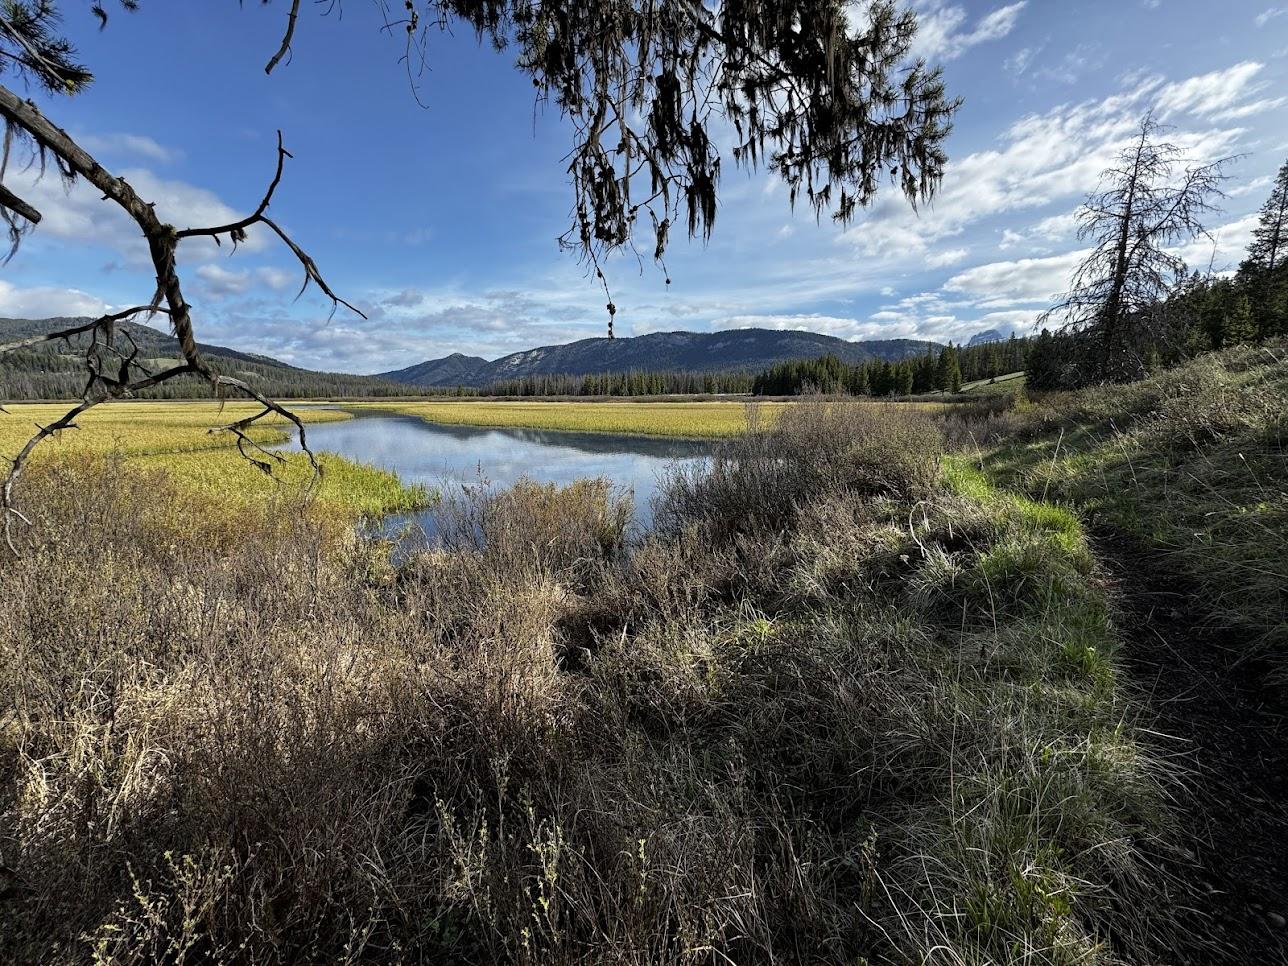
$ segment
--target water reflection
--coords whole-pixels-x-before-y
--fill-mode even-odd
[[[523,477],[563,485],[587,477],[604,477],[633,492],[637,525],[647,526],[650,521],[650,505],[660,479],[670,466],[697,463],[709,454],[711,444],[699,441],[515,428],[494,428],[432,424],[411,416],[381,414],[359,415],[350,420],[308,426],[310,447],[395,471],[405,483],[445,490],[486,481],[497,487],[507,487]],[[410,523],[432,533],[432,519],[428,513],[386,517],[379,530],[393,535]]]

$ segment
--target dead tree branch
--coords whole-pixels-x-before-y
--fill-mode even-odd
[[[39,223],[42,218],[41,212],[0,184],[0,207],[4,207],[25,220],[34,224]]]
[[[13,519],[26,520],[13,506],[13,490],[33,451],[47,438],[75,426],[77,417],[102,402],[127,397],[180,376],[195,376],[207,382],[221,399],[229,389],[251,398],[263,408],[258,413],[216,429],[234,434],[239,452],[260,470],[271,474],[272,464],[254,454],[267,453],[247,432],[257,421],[276,414],[293,424],[316,480],[322,468],[307,444],[304,424],[296,415],[241,380],[215,372],[204,360],[195,338],[190,306],[184,299],[176,251],[185,238],[229,238],[235,247],[246,239],[249,228],[261,224],[273,232],[295,256],[305,273],[301,294],[312,281],[337,308],[341,304],[365,318],[362,312],[332,291],[313,259],[266,213],[283,176],[286,159],[290,158],[279,131],[275,172],[258,206],[246,217],[224,225],[178,229],[160,220],[152,204],[143,200],[128,182],[106,170],[65,132],[43,116],[36,105],[0,85],[0,116],[8,126],[30,139],[37,152],[53,154],[66,175],[85,179],[132,219],[146,239],[158,283],[149,304],[138,306],[65,329],[0,345],[0,354],[51,341],[89,335],[89,343],[85,350],[86,382],[80,401],[57,420],[40,427],[11,462],[0,488],[0,507],[6,543],[13,550]],[[137,361],[138,350],[128,332],[119,329],[117,324],[139,314],[165,314],[183,355],[183,363],[153,374]],[[8,215],[34,222],[40,214],[5,189],[0,195],[0,206]],[[282,49],[288,48],[297,4]],[[118,335],[128,344],[124,350],[118,346]]]
[[[299,11],[300,0],[292,0],[291,8],[287,20],[287,26],[279,48],[265,66],[265,73],[269,75],[285,56],[289,55]]]

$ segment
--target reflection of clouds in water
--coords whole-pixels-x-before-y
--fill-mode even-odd
[[[496,487],[508,487],[523,477],[565,485],[581,478],[604,477],[634,494],[637,523],[648,525],[650,504],[663,474],[674,465],[702,459],[709,451],[708,444],[691,441],[580,433],[451,426],[427,423],[412,416],[362,416],[343,422],[318,424],[308,428],[309,445],[317,450],[333,452],[356,461],[394,470],[405,483],[440,488],[446,484],[469,485],[485,480]]]

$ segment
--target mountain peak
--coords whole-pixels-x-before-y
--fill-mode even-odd
[[[995,342],[1005,341],[1006,337],[1000,330],[994,328],[982,331],[972,336],[967,344],[971,346]]]

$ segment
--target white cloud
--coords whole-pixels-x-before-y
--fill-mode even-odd
[[[1070,277],[1086,252],[1074,251],[1055,256],[996,262],[974,267],[952,277],[943,286],[945,291],[966,295],[980,305],[1001,307],[1006,306],[1014,307],[1021,303],[1049,303],[1068,288]]]
[[[180,157],[181,153],[165,147],[150,137],[121,132],[104,134],[77,134],[76,139],[86,151],[96,155],[133,157],[161,163],[168,163]]]
[[[1004,62],[1004,67],[1009,71],[1017,75],[1022,75],[1026,72],[1042,49],[1040,48],[1025,47],[1016,52]]]
[[[1228,273],[1234,270],[1245,255],[1252,238],[1252,234],[1259,222],[1259,213],[1254,213],[1212,229],[1210,238],[1199,238],[1175,250],[1176,254],[1184,260],[1191,269],[1206,272],[1210,270],[1219,273]]]
[[[1255,17],[1254,21],[1257,27],[1265,27],[1270,21],[1279,17],[1288,16],[1288,7],[1271,7],[1262,12]]]
[[[1275,181],[1272,176],[1266,175],[1229,189],[1225,193],[1230,197],[1239,197],[1259,192],[1269,187]]]
[[[1073,232],[1072,211],[1138,131],[1140,117],[1148,108],[1209,115],[1211,120],[1226,120],[1259,109],[1257,73],[1261,64],[1247,64],[1169,84],[1156,77],[1139,80],[1121,94],[1061,106],[1016,120],[1000,137],[998,146],[949,161],[942,186],[933,204],[916,213],[889,194],[840,237],[866,256],[925,259],[936,244],[950,238],[960,247],[959,237],[982,221],[1014,218],[1015,213],[1064,203],[1068,209],[1021,234],[1013,223],[1005,226],[1004,248],[1020,243],[1019,234],[1038,247],[1067,239]],[[1219,124],[1196,130],[1178,130],[1169,137],[1197,160],[1212,160],[1234,153],[1244,132],[1236,126]]]
[[[245,293],[251,286],[252,282],[249,271],[236,271],[227,269],[212,263],[200,266],[196,269],[195,274],[205,284],[206,290],[217,296]]]
[[[1183,81],[1168,84],[1159,91],[1156,102],[1161,117],[1169,118],[1182,114],[1213,120],[1236,120],[1288,103],[1288,99],[1281,97],[1249,100],[1269,86],[1267,82],[1256,79],[1265,67],[1262,63],[1246,61],[1228,68],[1189,78]]]
[[[1014,28],[1021,13],[1027,5],[1027,0],[1021,0],[995,9],[975,22],[972,28],[967,25],[968,15],[964,7],[939,0],[921,0],[913,5],[918,17],[919,26],[912,53],[932,61],[952,60],[972,47],[1007,36]]]
[[[293,276],[282,270],[270,267],[247,268],[234,270],[225,268],[216,263],[207,263],[197,267],[194,274],[204,285],[205,291],[217,297],[243,294],[260,285],[275,290],[281,290],[292,286]]]
[[[103,198],[101,193],[81,177],[68,188],[51,167],[43,177],[38,166],[13,165],[6,175],[6,186],[37,208],[44,216],[31,237],[52,238],[111,248],[121,254],[128,265],[149,272],[151,267],[147,247],[136,225],[118,205]],[[163,178],[148,169],[135,167],[118,172],[146,202],[153,204],[160,218],[180,228],[226,224],[245,216],[258,200],[251,201],[246,211],[235,209],[212,192],[180,180]],[[208,238],[195,238],[180,244],[181,259],[205,260],[227,251]],[[267,232],[253,227],[238,250],[251,252],[264,249],[270,240]]]
[[[930,254],[926,259],[926,264],[931,267],[947,267],[958,263],[966,259],[970,253],[969,248],[961,247]]]
[[[66,316],[87,316],[103,314],[109,306],[100,299],[77,289],[40,286],[22,288],[0,279],[0,316],[18,318],[44,318]]]

